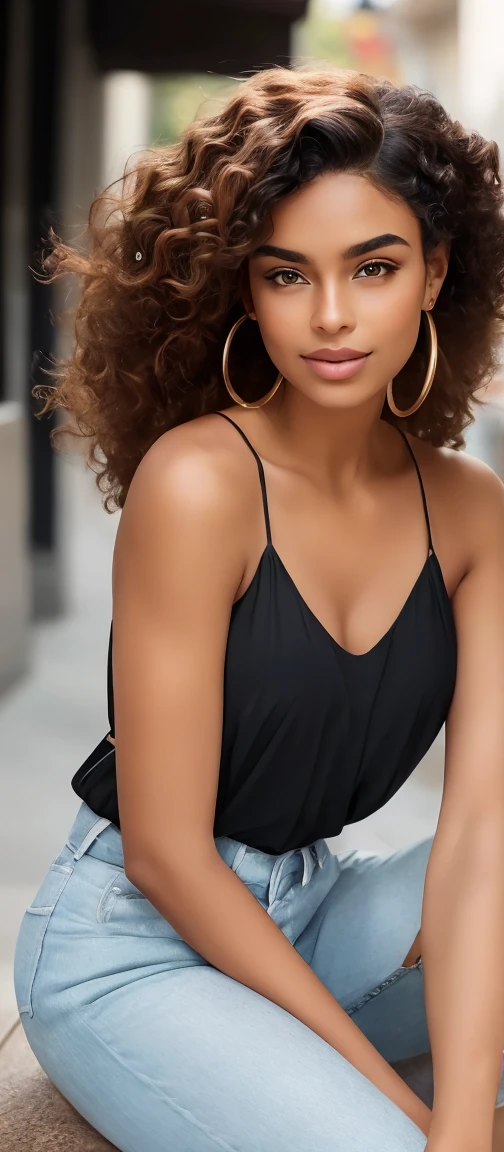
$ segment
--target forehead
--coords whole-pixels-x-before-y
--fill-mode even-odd
[[[375,186],[364,176],[343,172],[322,174],[276,203],[269,216],[274,228],[273,236],[269,225],[267,232],[270,243],[293,247],[295,238],[297,247],[305,251],[312,246],[327,245],[330,239],[332,247],[346,249],[351,243],[384,233],[395,233],[401,235],[414,247],[421,243],[421,230],[416,216],[405,201],[393,199]]]

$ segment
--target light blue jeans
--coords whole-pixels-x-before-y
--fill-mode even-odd
[[[121,832],[82,804],[64,847],[51,866],[20,927],[15,956],[15,984],[18,1007],[29,1044],[55,1086],[92,1125],[123,1152],[347,1152],[423,1152],[427,1137],[399,1108],[327,1042],[283,1008],[220,971],[191,948],[124,874]],[[389,1062],[429,1051],[421,959],[411,967],[401,966],[420,927],[424,879],[433,837],[387,854],[353,850],[332,855],[325,840],[274,857],[223,835],[214,841],[221,856],[249,888],[338,1001]]]

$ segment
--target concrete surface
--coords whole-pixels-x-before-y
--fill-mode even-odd
[[[82,1152],[112,1152],[114,1146],[97,1133],[75,1110],[55,1088],[41,1069],[26,1040],[19,1021],[0,1049],[0,1145],[3,1152]]]

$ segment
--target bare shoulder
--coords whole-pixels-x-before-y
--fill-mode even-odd
[[[261,508],[256,464],[250,452],[231,435],[228,423],[214,414],[193,419],[162,434],[148,450],[136,470],[125,501],[117,535],[114,565],[118,562],[119,555],[147,547],[157,556],[162,548],[171,549],[178,543],[192,552],[196,561],[214,548],[216,557],[236,569],[238,585],[256,534],[259,542],[261,533]]]
[[[444,447],[436,447],[409,434],[408,440],[415,454],[422,476],[429,508],[432,530],[436,535],[440,553],[446,543],[448,565],[450,548],[453,560],[457,560],[461,578],[470,570],[490,545],[504,547],[504,484],[498,475],[488,464],[465,451]]]
[[[241,472],[239,455],[230,450],[229,437],[221,433],[223,421],[212,414],[190,420],[163,433],[148,450],[135,472],[126,500],[125,509],[141,500],[145,511],[145,499],[149,498],[155,502],[174,504],[186,513],[218,515],[223,512],[227,516],[240,507],[240,486]]]

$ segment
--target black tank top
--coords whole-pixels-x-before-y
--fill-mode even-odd
[[[417,470],[429,536],[429,550],[424,566],[394,623],[375,645],[364,654],[354,654],[341,647],[306,604],[279,557],[272,542],[264,471],[261,459],[240,427],[222,412],[216,413],[235,426],[257,461],[262,494],[267,542],[252,581],[243,595],[232,605],[225,660],[222,746],[213,835],[227,835],[269,853],[278,854],[307,845],[319,838],[337,836],[345,825],[361,820],[384,805],[399,789],[428,750],[445,721],[454,691],[457,661],[457,638],[450,600],[433,546],[425,494],[416,458],[405,435],[401,432]],[[75,791],[98,813],[119,826],[114,749],[105,737],[71,780]],[[108,657],[109,726],[113,733],[112,625]]]

